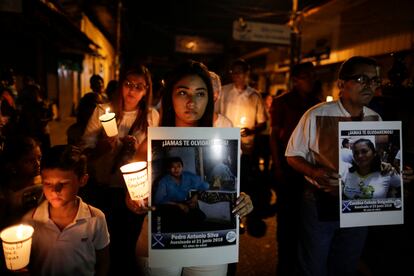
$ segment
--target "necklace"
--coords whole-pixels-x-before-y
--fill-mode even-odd
[[[359,179],[359,184],[358,184],[360,187],[365,185],[364,181],[369,177],[371,176],[371,173],[368,173],[368,174],[364,176],[360,175],[357,171],[356,173]]]
[[[358,172],[357,174],[359,178],[359,184],[358,184],[361,194],[360,198],[364,198],[368,199],[373,198],[373,196],[375,189],[372,185],[367,185],[364,181],[372,174],[370,173],[364,176],[361,176]]]

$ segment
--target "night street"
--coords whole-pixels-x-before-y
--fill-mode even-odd
[[[275,275],[277,261],[276,240],[276,216],[272,216],[265,219],[267,230],[265,236],[259,238],[251,236],[246,232],[240,235],[239,263],[237,265],[236,276],[260,276]],[[74,122],[74,117],[69,117],[61,121],[52,121],[50,124],[51,138],[53,144],[62,144],[66,143],[66,137],[65,135],[67,127]]]

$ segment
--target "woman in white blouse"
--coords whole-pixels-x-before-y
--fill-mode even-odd
[[[126,72],[120,80],[120,85],[112,103],[99,105],[95,110],[89,121],[83,137],[84,149],[88,152],[90,181],[85,200],[99,208],[105,213],[111,238],[110,248],[111,252],[111,273],[125,274],[135,270],[135,246],[141,227],[143,216],[135,214],[128,209],[125,203],[125,198],[129,196],[126,192],[124,181],[120,172],[119,167],[134,160],[147,160],[147,126],[158,126],[159,114],[155,109],[150,108],[152,97],[152,83],[150,71],[142,65]],[[99,117],[106,112],[107,107],[116,114],[116,118],[118,130],[118,135],[114,137],[108,137],[102,127]]]

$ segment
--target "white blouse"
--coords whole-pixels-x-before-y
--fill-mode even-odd
[[[102,130],[102,125],[99,119],[100,116],[105,113],[105,109],[110,106],[107,104],[99,104],[95,109],[89,121],[82,139],[84,148],[95,148],[97,141],[99,135]],[[118,128],[118,135],[120,139],[128,135],[130,129],[136,118],[138,111],[124,111],[122,120],[119,122],[117,122]],[[150,108],[147,115],[148,125],[151,126],[158,126],[159,120],[159,113],[154,109]],[[137,140],[136,147],[146,138],[146,133],[141,131],[137,131],[132,134]]]
[[[94,172],[96,172],[94,176],[97,182],[101,185],[105,185],[111,187],[122,187],[124,184],[119,170],[113,170],[114,166],[114,160],[120,152],[122,148],[122,143],[117,143],[117,147],[111,151],[102,153],[100,157],[90,161],[88,165],[92,167]],[[98,141],[98,139],[103,127],[99,119],[100,116],[105,113],[105,109],[109,104],[102,104],[95,109],[89,121],[82,139],[83,140],[82,147],[84,148],[95,148]],[[118,128],[118,138],[122,138],[128,135],[129,131],[135,120],[138,113],[138,111],[133,111],[129,112],[124,112],[122,120],[117,122]],[[147,118],[149,126],[157,126],[159,122],[159,113],[154,109],[150,109],[147,115]],[[138,149],[139,145],[146,139],[146,131],[138,130],[131,134],[136,138],[135,148]]]

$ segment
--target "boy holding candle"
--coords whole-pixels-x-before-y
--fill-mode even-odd
[[[79,152],[76,147],[61,145],[53,147],[43,155],[41,163],[41,173],[43,181],[43,191],[47,200],[26,214],[23,220],[34,227],[30,272],[36,275],[106,275],[109,267],[109,235],[104,214],[100,210],[85,203],[77,195],[79,188],[86,184],[88,177],[86,173],[86,157]]]

